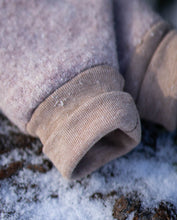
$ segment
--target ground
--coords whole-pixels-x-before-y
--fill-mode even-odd
[[[123,220],[127,219],[140,220],[150,219],[157,220],[177,219],[177,136],[176,132],[170,133],[158,126],[143,121],[143,139],[141,144],[135,149],[127,155],[111,162],[95,172],[79,181],[68,181],[62,178],[58,171],[42,153],[42,146],[39,140],[24,135],[2,115],[0,115],[0,202],[0,219],[30,219],[41,220],[39,219],[62,220],[100,220],[109,220],[114,219]]]

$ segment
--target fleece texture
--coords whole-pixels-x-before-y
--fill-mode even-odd
[[[154,12],[143,1],[137,0],[116,0],[115,4],[116,6],[116,14],[115,12],[116,22],[117,42],[121,69],[124,75],[126,82],[125,90],[131,93],[137,105],[141,117],[143,118],[162,125],[170,131],[175,130],[177,125],[177,82],[177,32],[168,24]]]
[[[119,63],[121,73],[125,73],[128,63],[129,63],[134,51],[136,47],[142,43],[142,39],[143,37],[146,33],[153,25],[161,20],[160,16],[157,13],[153,12],[151,8],[146,4],[144,0],[114,0],[115,23],[116,35],[118,51]]]
[[[139,115],[132,97],[128,93],[123,92],[124,80],[118,70],[115,36],[113,25],[112,6],[112,0],[87,0],[83,1],[69,0],[20,0],[14,1],[0,1],[0,109],[23,131],[40,138],[44,146],[43,150],[65,178],[77,179],[86,175],[108,162],[128,152],[140,142],[141,130]]]
[[[112,2],[109,0],[86,0],[82,1],[70,0],[65,1],[61,0],[2,0],[0,3],[0,101],[0,108],[3,113],[23,131],[26,131],[26,124],[30,119],[33,112],[40,103],[54,91],[76,75],[82,71],[96,65],[105,64],[117,68],[117,57],[115,47],[115,38],[113,29],[112,8]]]

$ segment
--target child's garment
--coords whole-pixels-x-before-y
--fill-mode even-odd
[[[124,81],[118,70],[117,58],[113,25],[111,0],[91,0],[81,1],[69,0],[65,1],[59,0],[10,0],[0,2],[0,109],[24,132],[39,137],[44,145],[44,151],[63,175],[68,178],[78,178],[87,174],[109,161],[128,152],[139,143],[141,130],[137,111],[131,96],[123,91]]]
[[[116,6],[116,22],[117,26],[116,29],[118,41],[118,52],[120,52],[120,65],[125,78],[126,85],[125,88],[133,97],[137,105],[141,117],[152,121],[162,125],[169,130],[174,130],[177,126],[177,32],[159,16],[154,12],[141,0],[115,0]]]

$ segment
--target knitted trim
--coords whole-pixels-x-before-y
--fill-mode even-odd
[[[58,89],[43,102],[36,110],[27,126],[27,130],[31,135],[38,136],[41,140],[44,146],[43,151],[48,156],[64,177],[68,178],[77,179],[86,175],[108,162],[132,150],[140,142],[141,131],[139,117],[133,100],[129,94],[122,92],[124,81],[121,75],[111,67],[103,65],[91,68],[81,73]]]

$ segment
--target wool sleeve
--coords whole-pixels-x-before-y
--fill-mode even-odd
[[[13,122],[24,132],[40,138],[44,146],[43,150],[60,171],[62,175],[68,178],[79,178],[93,171],[109,161],[128,152],[140,142],[140,128],[139,117],[133,100],[128,93],[123,92],[124,78],[119,74],[113,24],[112,5],[110,0],[86,0],[82,1],[72,0],[10,0],[0,2],[0,100],[0,108],[8,117]]]

